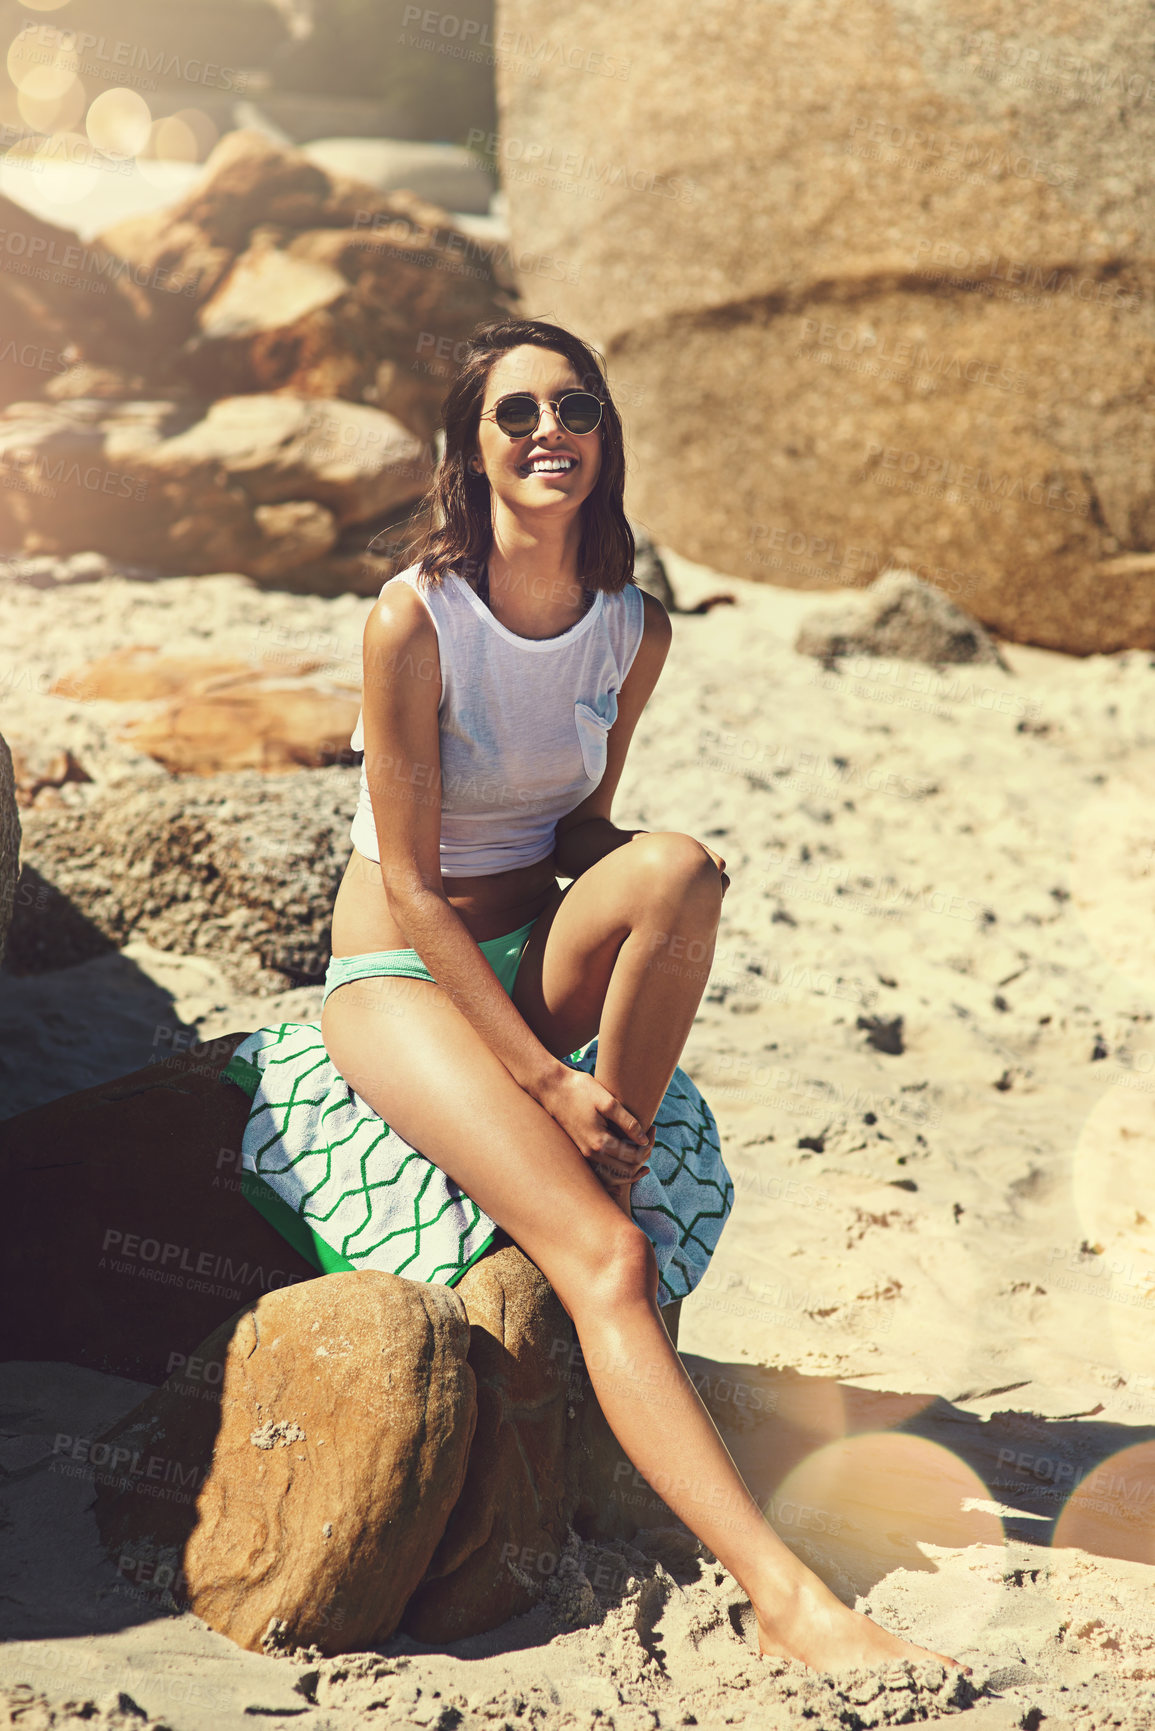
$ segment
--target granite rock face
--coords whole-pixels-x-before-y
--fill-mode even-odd
[[[309,567],[336,549],[342,531],[395,514],[423,495],[432,471],[429,449],[395,418],[363,403],[256,393],[210,401],[186,399],[106,401],[96,398],[14,404],[0,416],[0,461],[13,478],[0,503],[0,541],[33,554],[69,554],[96,546],[123,562],[185,573],[235,570],[266,581]]]
[[[570,1320],[540,1271],[513,1245],[482,1258],[453,1289],[464,1305],[470,1324],[469,1362],[477,1385],[477,1425],[462,1491],[423,1578],[406,1609],[402,1627],[424,1643],[453,1641],[484,1631],[531,1608],[564,1544],[570,1511],[566,1496],[567,1362],[574,1336]]]
[[[448,211],[406,190],[380,191],[249,129],[226,133],[205,162],[204,176],[176,206],[126,219],[101,236],[102,243],[131,264],[134,281],[143,284],[142,329],[156,376],[208,396],[287,389],[305,396],[350,398],[396,415],[423,440],[432,432],[441,398],[454,373],[452,350],[481,319],[499,316],[507,302],[488,250],[456,228]]]
[[[501,316],[512,304],[506,250],[459,230],[449,212],[407,190],[379,191],[249,129],[224,134],[191,190],[173,206],[127,218],[88,244],[0,199],[12,268],[0,286],[0,325],[13,336],[0,358],[0,465],[9,479],[0,499],[0,545],[36,557],[100,549],[119,561],[167,572],[235,571],[300,592],[375,594],[396,564],[364,551],[373,537],[404,529],[433,472],[430,442],[465,339],[479,322]],[[472,184],[487,176],[456,153]]]
[[[139,355],[136,293],[127,264],[97,242],[81,243],[75,231],[41,219],[7,197],[0,195],[0,229],[4,233],[7,268],[0,275],[0,403],[51,395],[53,389],[93,357],[102,357],[106,366],[122,369],[128,378]]]
[[[626,9],[580,0],[566,27],[601,50],[599,67],[558,55],[526,77],[499,60],[499,163],[510,202],[514,254],[530,246],[565,263],[561,281],[521,280],[527,311],[553,317],[603,347],[633,453],[630,507],[665,545],[716,568],[792,587],[864,585],[890,565],[909,567],[1006,637],[1080,653],[1155,646],[1155,489],[1149,461],[1155,394],[1155,270],[1150,255],[1155,199],[1145,165],[1155,147],[1154,53],[1141,0],[1124,0],[1108,20],[999,0],[980,15],[958,0],[880,9],[863,0],[833,10],[821,0],[790,7]],[[501,0],[498,27],[513,33],[535,29],[534,0]],[[693,67],[693,125],[685,124],[687,68]]]
[[[333,901],[350,852],[348,833],[360,779],[357,769],[333,766],[302,775],[265,776],[259,769],[194,778],[132,778],[113,785],[75,790],[90,795],[81,806],[25,812],[22,887],[9,937],[8,964],[14,973],[30,973],[65,967],[120,946],[135,933],[159,948],[214,957],[244,990],[278,990],[323,979],[328,960]]]
[[[0,961],[4,954],[6,940],[12,917],[20,869],[21,828],[12,755],[6,741],[0,735]]]
[[[268,1639],[332,1653],[366,1648],[390,1638],[460,1492],[476,1415],[474,1377],[467,1361],[469,1327],[461,1301],[446,1287],[365,1271],[331,1275],[268,1295],[226,1323],[204,1343],[198,1358],[220,1368],[219,1392],[206,1402],[203,1385],[184,1366],[101,1441],[124,1466],[125,1490],[110,1476],[98,1489],[97,1519],[110,1553],[179,1558],[172,1596],[242,1647],[259,1651]],[[151,1462],[161,1460],[178,1490],[162,1504],[146,1496]]]

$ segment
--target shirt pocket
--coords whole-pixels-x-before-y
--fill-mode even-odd
[[[575,702],[575,720],[587,780],[596,785],[602,778],[606,769],[608,733],[617,717],[617,691],[609,691],[602,700],[604,714],[585,702]]]

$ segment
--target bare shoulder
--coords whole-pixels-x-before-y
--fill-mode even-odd
[[[653,692],[666,660],[672,638],[672,623],[662,602],[639,587],[643,605],[643,626],[641,640],[622,685],[620,708],[637,719]]]
[[[672,622],[666,609],[659,599],[639,586],[643,607],[643,633],[637,657],[654,658],[659,664],[664,660],[672,639]]]
[[[409,584],[389,582],[370,611],[364,630],[364,673],[366,689],[372,684],[404,684],[409,680],[433,687],[440,696],[440,662],[437,632],[430,612],[422,599]]]
[[[365,642],[381,646],[389,644],[415,646],[422,639],[436,644],[436,630],[429,610],[424,601],[408,583],[390,581],[383,589],[369,614],[365,630]]]

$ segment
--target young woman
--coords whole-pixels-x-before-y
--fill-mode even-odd
[[[442,522],[427,533],[420,562],[386,583],[366,625],[362,724],[365,778],[353,829],[354,851],[336,901],[321,1031],[336,1068],[366,1101],[490,1215],[546,1276],[574,1324],[600,1405],[628,1457],[653,1482],[677,1462],[679,1483],[696,1487],[667,1497],[670,1507],[739,1580],[756,1610],[761,1650],[825,1669],[932,1656],[844,1606],[769,1527],[677,1356],[658,1309],[654,1247],[630,1217],[629,1194],[653,1146],[653,1124],[707,984],[726,879],[723,859],[687,833],[619,830],[610,815],[631,738],[669,650],[672,626],[662,605],[632,583],[633,541],[623,513],[624,455],[621,424],[594,352],[558,326],[528,319],[480,328],[445,405],[445,448],[430,500]],[[593,1076],[562,1061],[598,1034]]]

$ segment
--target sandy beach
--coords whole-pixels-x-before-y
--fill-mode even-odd
[[[632,1547],[576,1544],[531,1615],[441,1652],[399,1636],[380,1652],[334,1659],[246,1654],[192,1616],[167,1614],[147,1576],[118,1575],[99,1550],[83,1441],[143,1398],[144,1386],[59,1364],[3,1366],[0,1703],[20,1726],[70,1724],[66,1703],[96,1703],[86,1723],[211,1731],[251,1725],[599,1728],[754,1726],[872,1727],[967,1712],[986,1728],[1155,1725],[1155,1025],[1155,835],[1150,818],[1155,746],[1155,655],[1142,650],[1083,658],[1000,643],[1008,670],[850,657],[835,672],[793,649],[800,621],[848,598],[782,591],[662,553],[680,604],[725,590],[735,603],[675,616],[671,656],[636,736],[613,816],[622,826],[689,831],[724,856],[730,880],[709,988],[680,1061],[715,1111],[737,1201],[705,1280],[683,1306],[679,1350],[774,1527],[842,1596],[885,1626],[972,1666],[970,1684],[896,1671],[834,1680],[758,1658],[744,1594],[730,1576],[667,1529]],[[0,733],[71,750],[99,787],[164,770],[115,735],[143,707],[49,695],[51,681],[98,656],[135,644],[255,659],[299,651],[322,657],[326,676],[357,685],[367,599],[284,595],[229,573],[172,579],[6,580],[0,588]],[[320,987],[238,996],[223,965],[133,939],[118,954],[27,978],[0,968],[0,1092],[4,1117],[151,1062],[162,1025],[202,1039],[320,1013]]]

